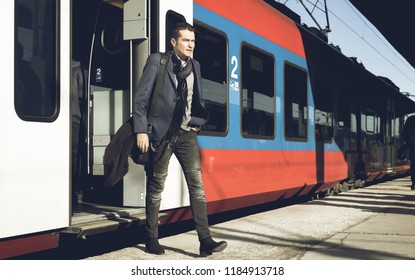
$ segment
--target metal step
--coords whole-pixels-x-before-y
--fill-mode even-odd
[[[60,232],[64,234],[71,234],[76,235],[77,238],[86,238],[87,236],[109,232],[125,229],[135,226],[141,226],[145,224],[145,208],[137,208],[119,207],[87,203],[83,203],[73,207],[73,212],[71,225]],[[165,214],[160,214],[161,219]]]

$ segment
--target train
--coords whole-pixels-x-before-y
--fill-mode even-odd
[[[5,259],[59,247],[62,235],[71,235],[80,238],[141,225],[144,220],[146,178],[144,168],[128,159],[128,173],[114,187],[105,186],[105,149],[120,126],[132,116],[132,98],[148,54],[169,50],[169,33],[174,23],[186,21],[196,28],[196,46],[193,57],[202,65],[202,96],[210,115],[209,122],[203,126],[198,138],[209,215],[294,198],[334,192],[408,174],[409,162],[396,156],[396,151],[403,142],[402,129],[406,118],[415,111],[415,102],[400,92],[398,87],[386,77],[379,77],[367,70],[357,58],[344,55],[339,47],[329,43],[323,31],[301,24],[301,18],[282,4],[271,0],[154,0],[16,0],[1,2],[0,25],[6,27],[2,33],[3,50],[0,54],[3,92],[0,98],[0,155],[0,258]],[[161,224],[173,223],[191,218],[186,183],[177,160],[172,158],[161,207]],[[82,189],[82,204],[73,202],[74,176],[74,159],[78,164],[77,183]],[[78,135],[79,145],[74,149],[74,135]],[[74,108],[74,92],[78,94],[75,100],[81,106]]]

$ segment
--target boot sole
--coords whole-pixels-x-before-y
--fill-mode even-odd
[[[146,252],[150,254],[158,255],[162,255],[166,253],[165,252],[164,250],[160,251],[153,251],[146,249]]]
[[[160,246],[158,248],[151,250],[153,249],[149,249],[152,247],[147,244],[145,245],[146,251],[147,253],[157,255],[161,255],[165,254],[165,252],[164,248]]]
[[[200,256],[205,257],[209,255],[212,255],[213,252],[220,252],[224,250],[227,246],[227,244],[228,243],[224,242],[222,243],[218,246],[214,248],[211,250],[204,251],[200,250]]]

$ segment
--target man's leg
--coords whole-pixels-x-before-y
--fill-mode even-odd
[[[146,247],[149,253],[158,254],[164,254],[164,250],[160,245],[158,241],[158,228],[159,212],[161,201],[161,194],[163,190],[168,171],[168,166],[172,153],[171,147],[166,147],[166,148],[153,153],[150,159],[150,164],[146,165],[147,180],[146,207],[146,228],[147,234]]]
[[[174,152],[176,155],[182,167],[186,180],[189,189],[190,203],[196,230],[201,244],[200,249],[200,255],[205,256],[214,252],[218,252],[224,250],[228,244],[224,241],[216,242],[212,240],[208,223],[206,203],[206,197],[202,180],[202,173],[200,163],[200,157],[196,137],[196,132],[191,131],[187,132],[182,131]]]

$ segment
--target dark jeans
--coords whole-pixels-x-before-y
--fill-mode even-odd
[[[161,200],[161,196],[168,172],[168,167],[171,156],[175,154],[183,170],[189,190],[190,202],[191,209],[196,230],[198,234],[199,240],[210,236],[206,206],[206,198],[201,174],[200,157],[196,137],[197,133],[194,131],[187,131],[181,130],[172,136],[170,141],[166,142],[156,142],[151,145],[157,149],[152,154],[151,162],[146,166],[147,178],[146,211],[146,225],[149,237],[158,237],[158,216]]]

